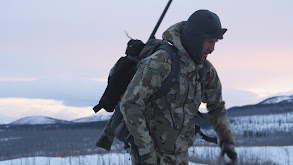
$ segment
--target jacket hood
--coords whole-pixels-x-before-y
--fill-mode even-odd
[[[177,48],[178,54],[183,62],[188,65],[189,64],[191,59],[190,58],[187,52],[183,46],[181,40],[181,32],[186,23],[186,21],[182,21],[182,22],[177,23],[168,28],[163,34],[162,37],[163,39],[168,41],[169,42],[174,46]]]

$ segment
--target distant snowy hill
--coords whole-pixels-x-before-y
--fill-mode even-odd
[[[16,119],[11,117],[5,116],[0,116],[0,125],[3,124],[7,124],[12,122],[16,120]]]
[[[293,95],[289,96],[278,96],[269,98],[259,103],[260,104],[274,104],[284,102],[284,103],[286,102],[290,103],[288,102],[293,102]]]
[[[101,112],[93,114],[93,115],[86,117],[77,119],[70,121],[62,120],[44,116],[35,116],[25,117],[17,120],[13,122],[6,122],[2,124],[5,124],[9,123],[12,125],[29,125],[48,124],[61,124],[76,123],[80,123],[95,122],[100,121],[109,120],[111,116],[114,113],[110,113],[105,111],[101,111]],[[1,122],[0,124],[1,126]]]
[[[292,113],[293,111],[293,96],[275,96],[277,97],[272,97],[265,100],[257,104],[241,106],[232,107],[226,110],[229,117],[234,116],[234,117],[239,116],[248,116],[261,115],[280,114]]]
[[[72,123],[69,121],[61,120],[48,117],[42,116],[31,116],[29,117],[25,117],[15,121],[9,124],[14,125],[29,125],[46,124],[59,124]]]
[[[282,113],[286,113],[292,111],[293,95],[289,96],[277,96],[269,98],[257,104],[253,105],[249,105],[238,107],[233,107],[228,109],[228,115],[231,116],[243,116],[260,115],[271,114]],[[56,124],[79,123],[84,123],[102,121],[109,120],[111,116],[113,113],[106,112],[105,110],[101,110],[101,111],[90,116],[76,119],[69,121],[51,118],[52,117],[39,116],[35,116],[25,117],[18,120],[14,121],[14,119],[0,116],[0,125],[2,124],[6,124],[10,123],[12,125],[24,125],[51,124]],[[285,104],[279,104],[282,103],[290,103],[289,105]]]
[[[72,122],[77,123],[92,122],[107,120],[109,120],[112,114],[113,113],[103,112],[98,112],[100,113],[96,113],[88,117],[81,118],[73,120],[72,121]]]

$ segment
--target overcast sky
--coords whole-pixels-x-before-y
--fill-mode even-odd
[[[0,1],[0,117],[9,117],[14,119],[34,115],[41,115],[69,120],[93,114],[92,107],[97,103],[103,92],[109,71],[113,65],[124,53],[128,39],[125,34],[125,30],[133,38],[146,42],[168,0],[130,0],[118,1],[86,0],[82,1],[76,0],[52,0],[48,1],[28,0],[24,1],[14,0],[12,1]],[[216,68],[223,86],[223,94],[227,107],[257,103],[266,98],[278,95],[293,95],[293,89],[293,41],[292,0],[286,0],[278,1],[274,0],[258,1],[253,0],[239,1],[227,0],[223,1],[213,0],[196,1],[192,0],[173,0],[171,5],[156,35],[157,38],[161,38],[162,33],[170,26],[180,21],[187,20],[192,13],[199,9],[207,9],[213,11],[220,17],[223,27],[228,29],[223,39],[217,43],[214,53],[210,54],[209,59]]]

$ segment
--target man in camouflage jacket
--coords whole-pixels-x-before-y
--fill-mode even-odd
[[[142,60],[139,64],[137,72],[129,85],[121,101],[120,107],[127,127],[129,131],[134,138],[134,142],[138,147],[139,154],[141,158],[141,164],[188,164],[188,148],[193,145],[196,133],[195,132],[194,117],[197,112],[201,102],[207,103],[208,114],[210,115],[211,121],[220,139],[220,145],[223,153],[226,153],[233,161],[237,159],[237,155],[234,148],[234,142],[230,128],[230,122],[226,115],[226,111],[222,97],[222,93],[221,84],[215,69],[211,63],[206,60],[207,55],[211,53],[214,49],[215,43],[222,38],[227,29],[222,29],[220,21],[217,15],[207,10],[199,10],[192,14],[187,21],[180,22],[172,26],[163,33],[163,38],[173,45],[177,50],[177,54],[180,59],[180,71],[178,79],[178,84],[173,85],[168,93],[158,99],[145,103],[150,96],[161,87],[162,83],[171,71],[171,62],[170,55],[164,50],[159,50],[150,56]],[[201,84],[201,78],[200,69],[205,66],[206,80],[204,84]]]

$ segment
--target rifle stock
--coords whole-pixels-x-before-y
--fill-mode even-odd
[[[215,137],[210,137],[206,135],[202,132],[201,133],[200,126],[196,124],[195,125],[195,133],[199,133],[199,135],[203,137],[201,138],[205,140],[205,141],[217,144],[217,138]]]
[[[110,151],[112,144],[114,140],[114,131],[111,126],[113,116],[112,116],[106,125],[102,133],[101,134],[101,135],[96,144],[96,146],[104,149],[108,151]]]

